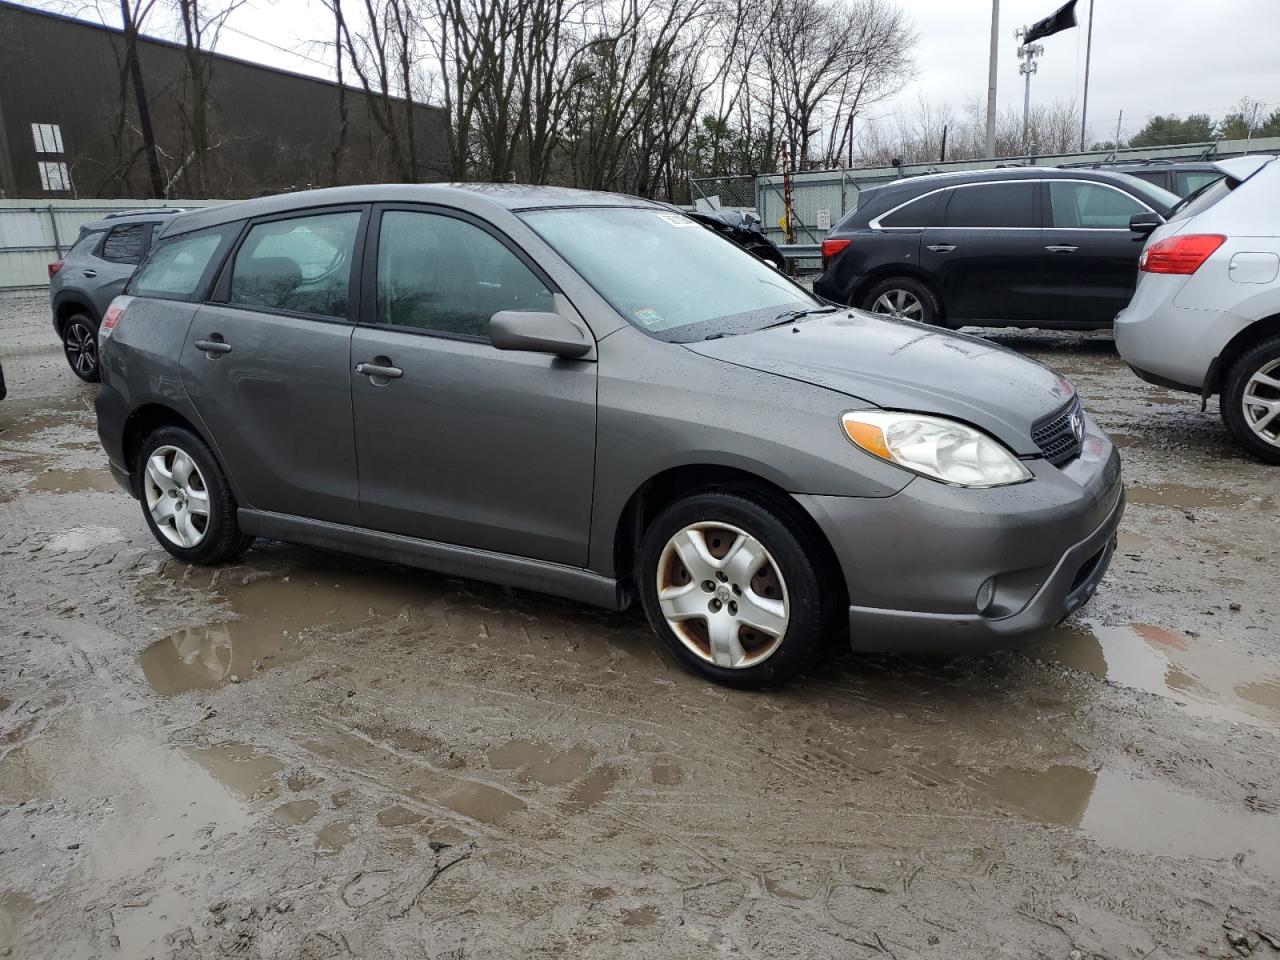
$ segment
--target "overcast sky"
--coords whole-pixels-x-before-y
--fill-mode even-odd
[[[1092,0],[1096,5],[1088,114],[1090,141],[1111,139],[1122,110],[1124,132],[1131,136],[1153,113],[1208,113],[1217,120],[1246,95],[1280,107],[1280,62],[1275,53],[1276,24],[1280,22],[1280,0]],[[890,105],[877,108],[879,114],[912,109],[921,94],[936,102],[950,102],[958,113],[970,97],[986,98],[991,0],[898,0],[915,23],[919,38],[916,50],[917,77]],[[316,0],[251,0],[233,16],[218,48],[223,53],[315,75],[329,76],[324,52],[311,42],[329,34],[327,14]],[[1077,0],[1079,27],[1047,38],[1032,85],[1032,102],[1081,99],[1090,0]],[[1050,14],[1064,0],[1000,0],[999,105],[1021,108],[1023,89],[1012,31]],[[66,10],[66,0],[38,0],[29,5]]]

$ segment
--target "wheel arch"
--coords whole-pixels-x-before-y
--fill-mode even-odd
[[[934,281],[927,271],[915,264],[899,263],[892,263],[879,266],[860,279],[854,289],[851,306],[860,309],[860,305],[863,300],[875,286],[885,281],[899,277],[904,277],[920,283],[928,289],[933,296],[938,308],[940,321],[946,322],[947,316],[946,306]]]
[[[1276,335],[1280,335],[1280,314],[1274,314],[1254,322],[1237,332],[1223,348],[1211,364],[1204,388],[1204,397],[1219,394],[1226,380],[1227,374],[1237,359],[1255,344]]]
[[[86,314],[98,324],[102,321],[88,299],[73,291],[63,291],[54,296],[53,307],[55,328],[60,338],[63,334],[63,329],[66,322],[74,314],[82,312]]]
[[[666,506],[685,496],[701,491],[713,490],[748,494],[784,514],[787,519],[805,532],[821,553],[820,560],[831,576],[831,583],[844,591],[845,580],[834,550],[816,522],[786,490],[764,477],[741,468],[709,463],[697,463],[670,467],[648,478],[628,498],[616,522],[613,543],[614,573],[625,601],[629,603],[636,595],[634,583],[635,567],[644,533],[648,526]]]
[[[160,428],[170,426],[187,429],[201,439],[217,460],[238,502],[244,506],[237,484],[218,453],[218,449],[198,421],[163,403],[149,402],[138,406],[127,416],[122,432],[122,455],[131,479],[135,475],[140,450],[147,437]]]

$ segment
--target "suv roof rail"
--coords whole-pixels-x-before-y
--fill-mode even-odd
[[[186,212],[188,208],[176,208],[164,207],[162,208],[143,208],[113,212],[105,214],[102,219],[106,220],[141,215],[171,215]]]

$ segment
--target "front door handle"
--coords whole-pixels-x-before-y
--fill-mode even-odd
[[[379,356],[372,361],[362,362],[355,367],[355,371],[359,374],[370,377],[375,384],[382,385],[392,379],[397,379],[403,376],[403,370],[393,365],[390,359]]]
[[[1058,253],[1074,253],[1079,249],[1078,246],[1068,245],[1049,245],[1044,248],[1049,252]]]
[[[955,244],[944,243],[928,245],[927,249],[934,252],[948,253],[953,251],[955,248]]]
[[[199,350],[203,351],[213,359],[219,355],[229,353],[232,349],[231,345],[226,343],[219,335],[215,334],[209,339],[201,339],[195,341],[194,346]]]
[[[86,278],[95,278],[97,275],[97,271],[90,269],[86,269],[82,271],[82,275]]]

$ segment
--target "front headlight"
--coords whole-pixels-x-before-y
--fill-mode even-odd
[[[875,410],[871,411],[851,411],[842,415],[841,421],[848,438],[861,449],[875,456],[930,478],[952,484],[971,487],[992,487],[1022,482],[1032,478],[1030,471],[1000,443],[983,432],[958,422],[939,417],[910,413]]]

